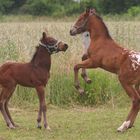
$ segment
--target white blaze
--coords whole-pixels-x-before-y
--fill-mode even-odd
[[[87,53],[87,49],[88,49],[90,45],[90,41],[91,41],[89,32],[84,32],[82,35],[83,45],[84,49],[84,53]]]

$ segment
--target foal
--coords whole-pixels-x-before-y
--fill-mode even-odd
[[[49,127],[47,123],[46,115],[46,111],[45,94],[44,89],[47,83],[50,76],[49,71],[50,73],[51,61],[51,55],[52,53],[56,53],[60,51],[66,51],[68,47],[68,45],[51,37],[47,36],[45,32],[43,32],[42,37],[34,55],[32,59],[29,63],[7,63],[3,64],[0,68],[0,84],[2,87],[2,91],[0,95],[0,109],[4,119],[6,123],[9,128],[15,128],[16,126],[11,117],[8,108],[8,102],[13,93],[15,89],[17,84],[28,87],[31,87],[36,88],[37,93],[39,98],[40,106],[39,108],[37,121],[38,123],[38,128],[41,128],[41,121],[42,115],[43,113],[44,123],[44,127],[48,129],[49,129]]]
[[[122,86],[125,90],[128,95],[131,99],[132,103],[132,107],[128,116],[124,122],[117,130],[120,132],[122,132],[132,127],[136,117],[140,108],[140,57],[140,53],[128,50],[123,48],[116,43],[111,37],[106,26],[103,21],[99,16],[94,13],[92,9],[88,9],[83,13],[82,13],[73,27],[71,28],[70,33],[72,36],[88,31],[90,34],[91,41],[90,46],[88,50],[88,59],[76,65],[75,65],[74,69],[75,77],[75,86],[78,91],[82,94],[83,90],[80,86],[78,78],[78,72],[80,68],[98,68],[98,67],[118,75],[118,78]]]

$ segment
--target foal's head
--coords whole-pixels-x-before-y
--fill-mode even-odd
[[[49,36],[44,32],[43,31],[42,38],[40,40],[40,46],[45,47],[47,49],[50,54],[56,53],[60,51],[66,51],[68,47],[69,46],[65,43],[61,41],[59,41],[54,38]]]
[[[70,35],[74,36],[74,35],[82,33],[86,31],[87,31],[87,24],[88,20],[91,15],[96,15],[96,13],[95,9],[87,8],[86,11],[81,14],[76,22],[73,26],[70,31]]]

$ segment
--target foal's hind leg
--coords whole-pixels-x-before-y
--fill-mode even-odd
[[[82,72],[81,75],[85,82],[89,84],[92,82],[90,78],[88,78],[87,73],[85,68],[82,68]],[[82,62],[83,61],[87,59],[88,59],[88,55],[87,54],[83,54],[82,58]]]
[[[41,124],[42,114],[43,112],[44,122],[44,127],[48,129],[50,129],[47,122],[46,111],[47,110],[45,98],[44,86],[38,86],[40,87],[36,87],[37,92],[39,99],[40,104],[39,108],[37,121],[38,125],[38,128],[41,128]]]
[[[15,87],[13,87],[13,89],[9,92],[9,96],[8,96],[6,101],[5,104],[5,109],[8,116],[10,120],[14,127],[15,126],[16,128],[17,124],[16,126],[10,114],[8,107],[8,103],[15,89]]]
[[[15,128],[10,119],[5,109],[5,104],[11,90],[10,90],[7,88],[2,88],[2,91],[0,97],[0,109],[5,121],[6,121],[6,123],[8,127],[13,129],[14,128]]]
[[[129,85],[120,80],[121,83],[126,92],[131,99],[132,101],[132,106],[129,114],[128,115],[127,119],[126,120],[117,130],[120,132],[122,132],[133,126],[133,124],[135,120],[137,115],[140,108],[140,96],[136,90],[134,89],[132,85]]]

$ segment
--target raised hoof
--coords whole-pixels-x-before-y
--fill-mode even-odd
[[[119,129],[118,127],[117,132],[122,133],[126,131],[127,129],[128,128],[123,129]]]
[[[84,95],[85,93],[86,92],[82,89],[79,89],[78,91],[80,95]]]
[[[93,81],[89,78],[88,78],[86,74],[81,74],[81,76],[87,84],[93,83],[91,82]]]
[[[92,80],[91,79],[87,79],[86,83],[89,84],[93,83],[92,82]]]
[[[80,95],[83,95],[85,93],[83,89],[78,85],[75,85],[75,87],[78,91]]]

